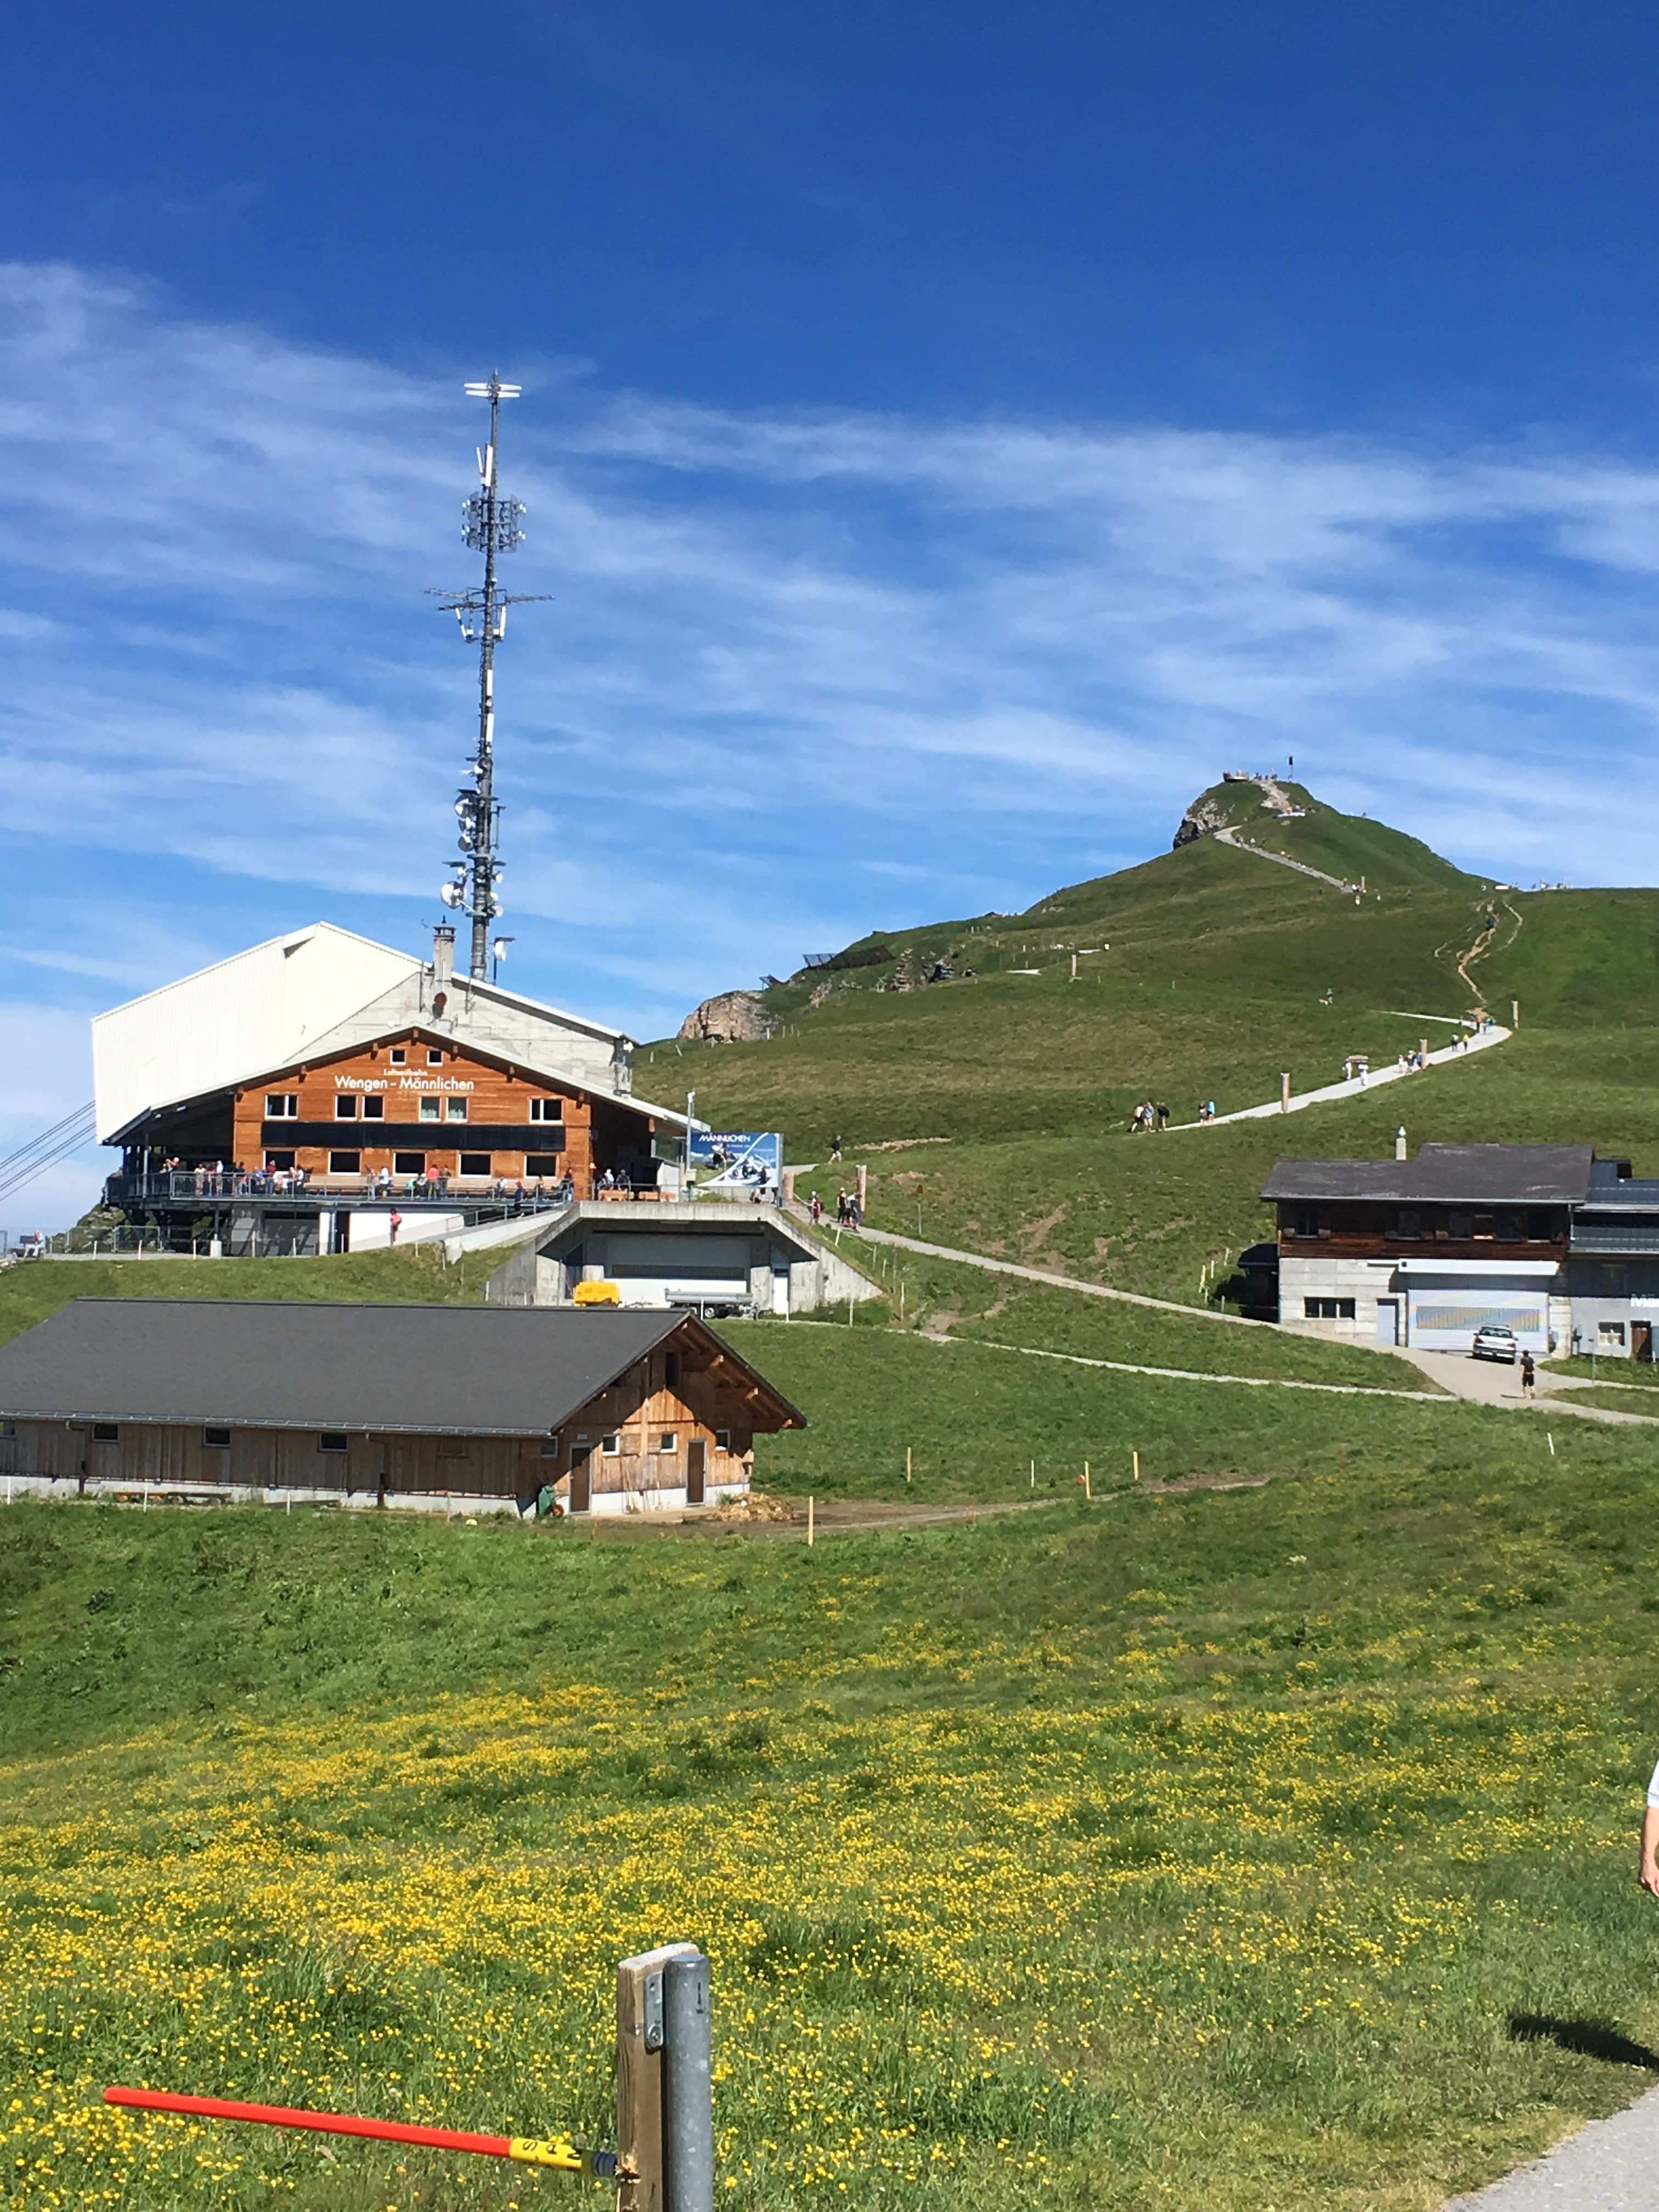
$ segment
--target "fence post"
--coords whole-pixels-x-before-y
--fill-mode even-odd
[[[667,2212],[664,2169],[664,2116],[665,1968],[673,1958],[697,1955],[695,1945],[678,1942],[621,1961],[617,1973],[617,2118],[619,2178],[618,2212]]]
[[[664,1972],[665,2049],[663,2132],[666,2190],[666,2212],[714,2212],[714,2156],[709,1960],[693,1948],[668,1960]]]

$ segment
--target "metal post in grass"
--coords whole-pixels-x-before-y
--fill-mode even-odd
[[[714,2212],[714,2173],[710,1966],[707,1956],[690,1949],[667,1960],[664,1973],[664,2017],[665,2045],[663,2130],[666,2212]]]

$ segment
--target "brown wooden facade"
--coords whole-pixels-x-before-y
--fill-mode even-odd
[[[1472,1260],[1515,1262],[1564,1260],[1568,1248],[1570,1216],[1565,1206],[1478,1206],[1370,1200],[1278,1202],[1279,1243],[1283,1256],[1389,1259],[1463,1255]]]
[[[592,1196],[603,1170],[649,1158],[655,1121],[629,1103],[517,1067],[438,1033],[412,1029],[327,1058],[273,1072],[233,1094],[233,1165],[240,1171],[302,1170],[337,1187],[345,1179],[391,1174],[394,1193],[418,1182],[551,1183],[568,1173],[579,1199]]]
[[[717,1492],[747,1487],[751,1468],[756,1402],[763,1394],[749,1370],[709,1340],[658,1346],[565,1422],[556,1436],[342,1432],[284,1427],[208,1428],[161,1422],[15,1421],[0,1437],[0,1475],[46,1479],[77,1491],[291,1490],[369,1500],[450,1497],[514,1500],[526,1507],[547,1486],[568,1511],[623,1510],[667,1492],[684,1492],[693,1505]]]

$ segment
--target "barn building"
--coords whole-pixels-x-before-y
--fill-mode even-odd
[[[617,1514],[712,1505],[748,1492],[755,1435],[805,1426],[802,1414],[699,1318],[688,1313],[231,1300],[82,1298],[0,1348],[0,1470],[9,1487],[62,1495],[313,1503],[410,1509]]]
[[[1278,1210],[1279,1321],[1297,1332],[1421,1349],[1467,1352],[1479,1327],[1505,1326],[1532,1352],[1583,1350],[1650,1360],[1659,1303],[1659,1182],[1633,1178],[1629,1160],[1599,1158],[1589,1145],[1425,1144],[1414,1159],[1279,1160],[1261,1195]]]
[[[526,1204],[588,1197],[599,1187],[654,1191],[684,1149],[685,1115],[633,1097],[631,1042],[621,1032],[453,971],[454,930],[440,927],[428,963],[323,923],[258,946],[97,1018],[93,1027],[98,1134],[123,1154],[106,1200],[182,1249],[216,1243],[230,1254],[340,1251],[391,1242],[396,1210],[406,1238],[482,1222]]]

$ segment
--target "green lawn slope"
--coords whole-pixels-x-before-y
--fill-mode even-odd
[[[1389,1155],[1400,1122],[1411,1140],[1593,1141],[1659,1173],[1659,894],[1650,890],[1515,893],[1465,875],[1400,832],[1318,805],[1301,821],[1261,813],[1255,786],[1224,786],[1218,797],[1255,841],[1368,886],[1360,899],[1207,836],[1139,866],[1054,893],[1027,912],[880,936],[896,957],[884,965],[802,976],[768,995],[781,1030],[769,1043],[711,1048],[661,1042],[641,1052],[641,1086],[671,1097],[695,1084],[700,1112],[726,1126],[782,1127],[790,1159],[821,1164],[806,1182],[836,1188],[826,1151],[834,1133],[872,1170],[872,1223],[1175,1298],[1197,1300],[1200,1275],[1268,1231],[1255,1194],[1278,1154]],[[1222,1112],[1276,1097],[1284,1071],[1301,1091],[1335,1079],[1352,1052],[1384,1065],[1425,1036],[1437,1047],[1477,1002],[1506,1024],[1520,1005],[1516,1040],[1473,1060],[1287,1120],[1131,1139],[1127,1125],[1140,1099],[1164,1099],[1179,1122],[1212,1097]],[[948,958],[952,981],[914,981]]]

